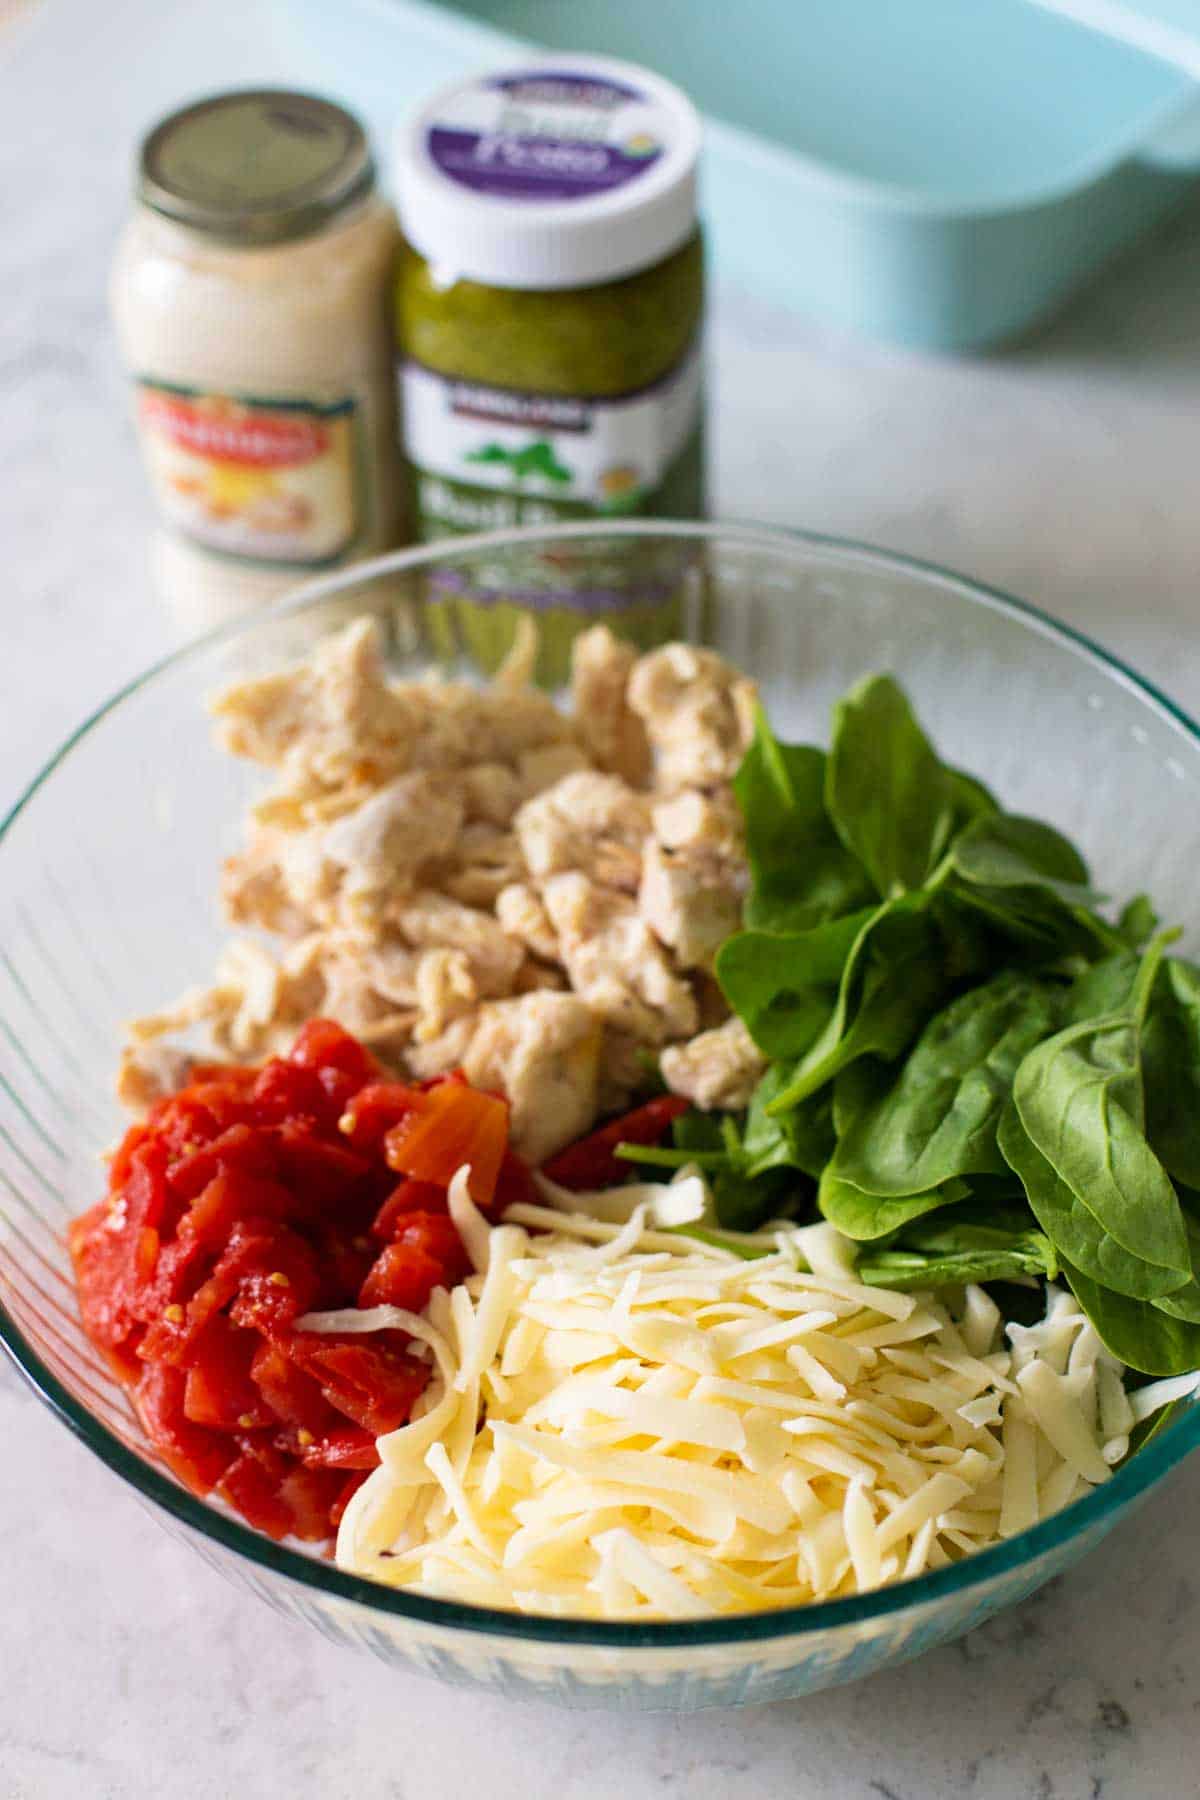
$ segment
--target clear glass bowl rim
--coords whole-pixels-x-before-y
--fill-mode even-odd
[[[39,1398],[97,1457],[149,1502],[241,1559],[324,1595],[422,1624],[525,1641],[599,1649],[727,1646],[822,1634],[967,1595],[1053,1551],[1121,1512],[1200,1445],[1200,1401],[1085,1498],[1023,1533],[947,1567],[858,1596],[763,1612],[683,1622],[624,1623],[528,1615],[432,1599],[357,1578],[264,1537],[178,1486],[130,1451],[66,1389],[29,1343],[0,1298],[0,1344]],[[1200,724],[1129,665],[1074,628],[1055,620],[1032,604],[934,563],[833,535],[769,527],[649,520],[613,520],[516,529],[469,536],[390,553],[305,583],[284,601],[225,622],[159,659],[95,710],[60,746],[0,822],[0,880],[4,839],[39,791],[107,716],[161,674],[201,656],[213,646],[385,576],[516,546],[602,537],[669,537],[799,559],[812,550],[847,566],[928,577],[973,606],[1007,615],[1095,664],[1200,745]]]

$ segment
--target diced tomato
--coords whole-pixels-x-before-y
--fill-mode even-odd
[[[328,1538],[330,1530],[330,1513],[340,1494],[343,1484],[342,1472],[335,1469],[316,1469],[294,1465],[279,1484],[279,1498],[288,1510],[290,1521],[290,1534],[304,1541],[318,1542]]]
[[[267,1062],[257,1076],[250,1097],[256,1122],[264,1125],[281,1123],[288,1119],[305,1118],[324,1120],[330,1112],[329,1097],[322,1086],[315,1070],[298,1064],[290,1058],[274,1057]]]
[[[284,1219],[294,1207],[289,1191],[277,1182],[232,1169],[214,1176],[202,1190],[180,1222],[180,1233],[214,1244],[223,1245],[236,1225],[247,1216]]]
[[[573,1191],[590,1191],[618,1184],[629,1175],[629,1164],[613,1154],[618,1144],[626,1142],[642,1145],[656,1145],[662,1141],[674,1119],[689,1109],[690,1102],[679,1096],[663,1094],[561,1150],[543,1166],[543,1172],[550,1180]]]
[[[529,1167],[519,1155],[510,1148],[505,1150],[492,1204],[493,1211],[499,1214],[514,1204],[536,1204],[539,1198]]]
[[[261,1341],[256,1332],[235,1326],[225,1315],[218,1315],[210,1320],[195,1348],[193,1359],[186,1373],[183,1409],[191,1422],[224,1431],[249,1430],[274,1424],[275,1416],[251,1377],[252,1360]]]
[[[260,1340],[250,1367],[251,1378],[274,1417],[285,1424],[304,1429],[314,1436],[329,1433],[337,1423],[336,1414],[323,1395],[317,1382],[290,1358],[283,1347],[284,1339],[278,1343],[267,1340]]]
[[[323,1018],[316,1018],[307,1022],[300,1030],[289,1053],[289,1059],[298,1066],[314,1068],[333,1067],[357,1076],[359,1087],[371,1080],[378,1071],[378,1066],[366,1048],[334,1021]]]
[[[371,1226],[371,1234],[380,1241],[390,1242],[406,1216],[414,1212],[447,1213],[446,1189],[429,1182],[406,1178],[397,1185],[379,1210]]]
[[[413,1404],[426,1385],[428,1368],[409,1357],[390,1333],[371,1333],[369,1340],[325,1334],[296,1333],[290,1341],[289,1353],[320,1385],[325,1396],[334,1407],[375,1437],[395,1429],[408,1419]]]
[[[134,1392],[138,1413],[148,1437],[168,1465],[186,1485],[199,1492],[206,1492],[216,1483],[231,1459],[231,1445],[227,1436],[194,1423],[187,1418],[184,1405],[187,1378],[182,1371],[160,1363],[146,1363]]]
[[[368,1471],[354,1473],[346,1478],[330,1511],[330,1526],[336,1532],[351,1500],[368,1477]]]
[[[373,1436],[368,1432],[355,1426],[344,1426],[310,1442],[306,1437],[312,1434],[298,1434],[298,1456],[306,1467],[370,1471],[379,1465],[381,1459]]]
[[[348,1101],[339,1121],[339,1129],[357,1151],[376,1151],[382,1143],[384,1136],[420,1104],[421,1090],[395,1082],[373,1082],[363,1087]]]
[[[120,1196],[102,1201],[71,1223],[68,1232],[68,1244],[74,1267],[82,1323],[90,1338],[124,1364],[129,1362],[142,1326],[137,1315],[128,1233],[123,1227]]]
[[[366,1276],[358,1295],[358,1305],[364,1308],[384,1304],[398,1306],[410,1312],[423,1312],[435,1287],[446,1285],[442,1264],[419,1248],[393,1243],[382,1250]]]
[[[320,1286],[320,1273],[314,1252],[302,1238],[285,1226],[259,1227],[248,1223],[235,1227],[228,1250],[213,1274],[218,1277],[228,1268],[236,1275],[237,1289],[229,1314],[240,1325],[268,1335],[291,1325],[298,1316],[310,1310]]]
[[[279,1157],[276,1143],[270,1133],[240,1121],[227,1127],[207,1143],[184,1148],[171,1166],[168,1177],[171,1187],[182,1199],[194,1201],[217,1176],[225,1174],[271,1181],[279,1175]]]
[[[419,1313],[436,1285],[451,1286],[467,1273],[468,1259],[448,1212],[447,1183],[465,1162],[477,1204],[503,1206],[534,1195],[528,1169],[507,1147],[508,1109],[503,1098],[473,1090],[461,1071],[411,1086],[383,1080],[372,1055],[332,1021],[315,1021],[301,1033],[291,1054],[258,1067],[212,1064],[196,1067],[189,1085],[152,1107],[145,1122],[129,1131],[110,1162],[108,1197],[72,1223],[68,1235],[84,1325],[131,1389],[148,1438],[179,1479],[201,1493],[214,1489],[251,1524],[275,1537],[328,1540],[354,1492],[379,1459],[374,1439],[406,1422],[430,1375],[402,1331],[328,1334],[296,1330],[296,1321],[309,1310],[389,1303]]]
[[[277,1540],[287,1536],[293,1528],[293,1510],[281,1494],[281,1483],[292,1465],[285,1456],[266,1445],[247,1444],[226,1469],[216,1487],[216,1493],[237,1511],[255,1528]]]
[[[507,1145],[508,1110],[504,1101],[475,1089],[447,1082],[422,1095],[418,1107],[385,1137],[386,1162],[398,1172],[447,1187],[460,1166],[470,1165],[468,1188],[477,1205],[487,1206],[493,1197]]]

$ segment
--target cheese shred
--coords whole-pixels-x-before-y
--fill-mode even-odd
[[[524,1204],[490,1228],[469,1199],[465,1174],[452,1185],[452,1210],[476,1271],[453,1295],[435,1294],[427,1320],[401,1316],[436,1364],[419,1416],[379,1441],[381,1463],[347,1506],[336,1548],[341,1568],[426,1595],[519,1611],[594,1618],[679,1619],[790,1606],[864,1591],[924,1573],[1024,1529],[1107,1478],[1133,1420],[1115,1365],[1070,1295],[1051,1288],[1043,1324],[1004,1332],[999,1312],[981,1289],[913,1296],[859,1285],[844,1247],[824,1228],[764,1232],[757,1258],[663,1231],[669,1212],[641,1191],[588,1217]],[[342,1315],[308,1315],[305,1329],[346,1329]],[[377,1330],[401,1324],[394,1308],[368,1314]]]

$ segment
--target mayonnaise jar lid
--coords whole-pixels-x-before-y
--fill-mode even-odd
[[[303,92],[262,88],[210,96],[168,116],[145,138],[139,154],[136,188],[140,203],[184,226],[229,245],[260,246],[280,243],[313,234],[375,187],[375,168],[365,130],[349,112],[331,101]]]
[[[550,289],[589,286],[652,266],[680,247],[695,232],[700,125],[695,109],[679,89],[654,73],[610,58],[564,54],[487,73],[436,94],[403,128],[397,144],[395,186],[402,231],[438,274],[512,289]]]

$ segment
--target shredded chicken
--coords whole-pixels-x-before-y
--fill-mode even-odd
[[[229,945],[210,988],[193,990],[166,1012],[134,1023],[120,1084],[128,1103],[142,1107],[184,1075],[187,1055],[165,1040],[204,1027],[220,1053],[254,1059],[286,1047],[303,1020],[323,1013],[363,1038],[398,1073],[419,1078],[462,1066],[470,1079],[509,1096],[516,1146],[537,1161],[630,1100],[658,1056],[669,1085],[704,1106],[745,1104],[762,1063],[740,1024],[730,1018],[711,971],[716,948],[738,925],[747,876],[741,821],[730,783],[752,731],[754,686],[712,652],[677,643],[641,656],[601,625],[582,633],[574,645],[569,714],[531,685],[537,633],[525,631],[491,687],[441,680],[389,681],[378,624],[361,619],[325,641],[299,666],[233,686],[213,704],[222,743],[275,771],[277,786],[252,809],[244,847],[224,864],[221,895],[230,922],[269,934],[274,946],[242,939]]]
[[[702,1110],[725,1109],[736,1110],[748,1105],[755,1086],[765,1070],[766,1062],[740,1019],[733,1017],[720,1026],[664,1050],[660,1063],[663,1077],[672,1091],[685,1097]]]

